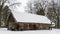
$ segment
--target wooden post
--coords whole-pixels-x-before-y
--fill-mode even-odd
[[[28,28],[27,28],[29,31],[29,25],[28,23]]]
[[[0,28],[1,26],[1,15],[0,17]]]
[[[52,31],[52,26],[51,28],[52,25],[52,21],[50,27]]]

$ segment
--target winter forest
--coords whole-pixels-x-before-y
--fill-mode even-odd
[[[60,5],[60,0],[33,0],[31,1],[32,0],[28,1],[27,5],[27,9],[26,12],[35,14],[39,15],[43,15],[48,17],[51,21],[52,22],[56,23],[55,24],[55,27],[58,28],[60,28],[60,7],[59,9]]]
[[[5,27],[6,25],[5,26],[7,16],[9,12],[10,8],[12,11],[24,12],[33,14],[42,15],[48,17],[49,20],[50,18],[51,22],[54,22],[55,24],[55,28],[60,28],[60,0],[22,0],[24,1],[20,0],[22,1],[18,0],[0,0],[0,26],[1,26]]]

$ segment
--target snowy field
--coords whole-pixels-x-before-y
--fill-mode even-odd
[[[9,31],[5,28],[0,28],[0,34],[60,34],[60,29],[56,29],[48,30],[39,30],[27,31]]]

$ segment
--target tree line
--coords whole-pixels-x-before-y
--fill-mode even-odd
[[[33,13],[39,15],[43,15],[48,17],[51,21],[52,22],[56,23],[55,24],[55,28],[60,28],[60,7],[58,3],[60,1],[56,0],[58,1],[52,0],[50,2],[47,0],[35,0],[33,1],[29,1],[27,4],[27,10],[25,10],[29,13]]]

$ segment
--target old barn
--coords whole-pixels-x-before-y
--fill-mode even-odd
[[[51,26],[55,23],[51,23],[51,21],[45,16],[38,15],[34,14],[27,13],[23,12],[25,13],[21,12],[14,12],[16,11],[12,12],[14,11],[11,12],[8,14],[6,26],[7,26],[8,30],[20,31],[21,30],[47,30],[51,28]]]

